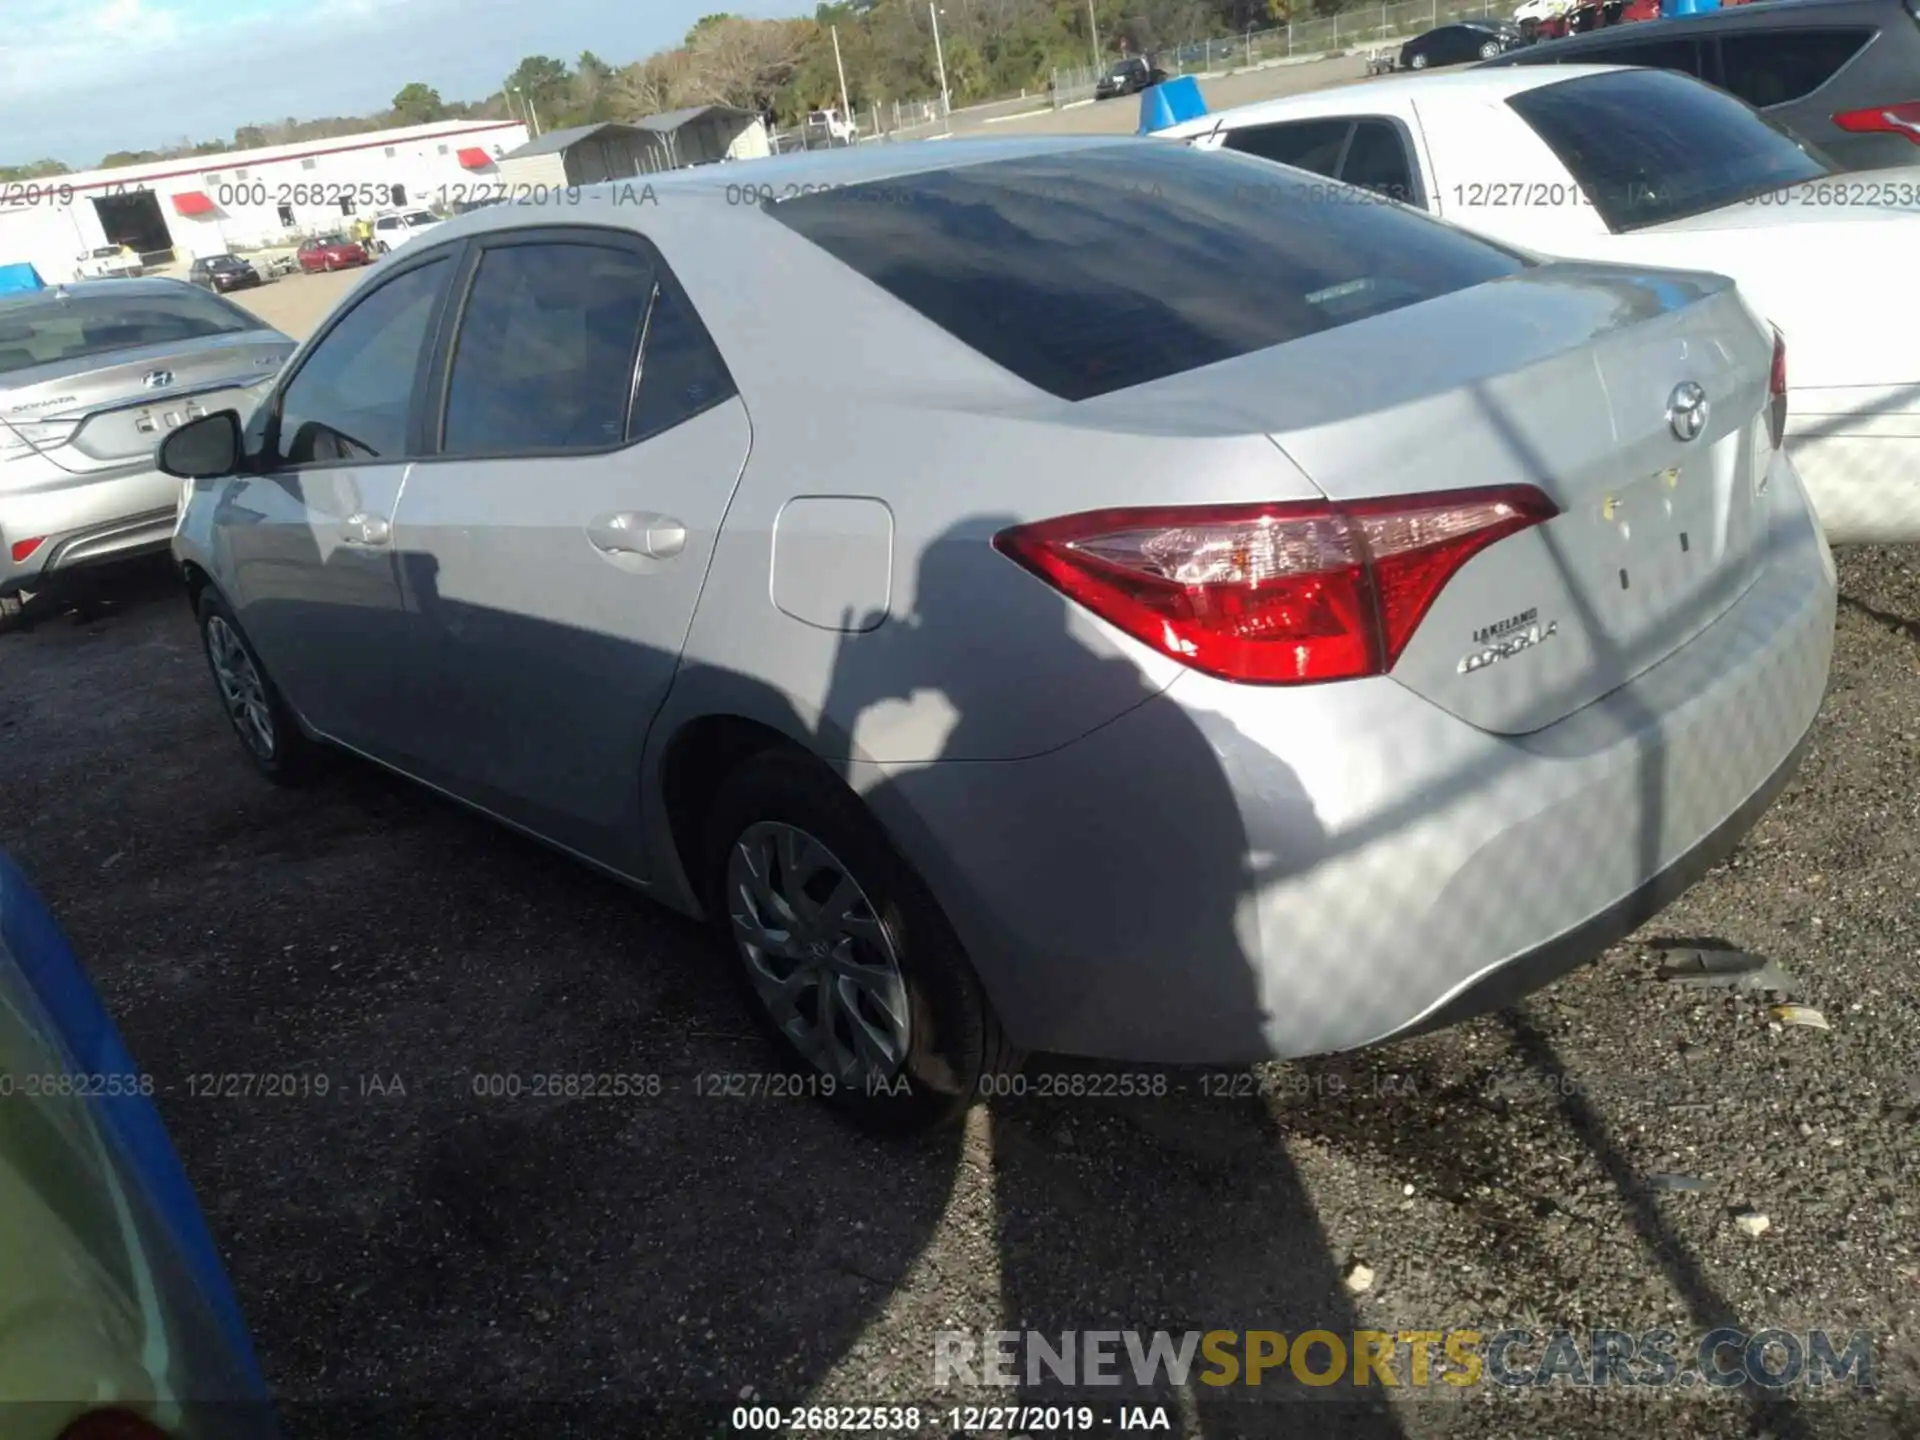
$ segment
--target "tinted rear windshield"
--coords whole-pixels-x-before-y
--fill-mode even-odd
[[[1828,159],[1729,94],[1694,79],[1665,71],[1637,69],[1576,78],[1517,93],[1506,101],[1557,155],[1612,230],[1635,230],[1750,200],[1772,190],[1835,173]]]
[[[188,291],[181,294],[137,296],[69,296],[64,299],[45,298],[0,305],[0,375],[148,345],[176,343],[263,328],[258,320],[211,296]]]
[[[822,191],[770,203],[767,212],[990,360],[1045,391],[1073,402],[1243,355],[1512,274],[1527,263],[1515,254],[1374,196],[1247,156],[1197,151],[1171,142],[1134,140],[1119,145],[974,165]]]

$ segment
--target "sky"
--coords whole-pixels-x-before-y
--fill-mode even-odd
[[[10,0],[0,8],[0,165],[52,158],[83,169],[111,151],[156,148],[182,139],[227,139],[241,125],[271,120],[358,114],[385,107],[402,86],[418,79],[449,100],[483,100],[526,55],[543,54],[573,62],[586,49],[617,65],[677,44],[698,16],[718,10],[752,16],[812,13],[811,0],[366,0]]]

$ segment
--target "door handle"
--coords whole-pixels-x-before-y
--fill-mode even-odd
[[[599,518],[587,527],[588,540],[596,549],[611,556],[637,556],[659,560],[674,558],[685,548],[688,535],[685,525],[673,518],[655,514],[623,512]]]
[[[343,522],[344,542],[351,545],[370,546],[380,546],[386,544],[390,536],[389,522],[383,517],[362,512],[347,517]]]

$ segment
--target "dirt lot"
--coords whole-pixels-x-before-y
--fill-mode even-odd
[[[304,339],[345,293],[366,274],[364,268],[330,273],[285,276],[256,289],[235,292],[230,298],[295,339]]]
[[[1834,1028],[1770,1028],[1762,1000],[1660,983],[1645,945],[1629,946],[1507,1016],[1364,1056],[1262,1071],[1264,1098],[1022,1099],[977,1112],[967,1133],[902,1147],[860,1140],[804,1101],[703,1096],[702,1076],[764,1072],[767,1063],[701,933],[614,886],[401,783],[350,765],[308,793],[280,793],[253,778],[215,706],[189,617],[163,569],[116,587],[97,607],[0,640],[0,840],[39,879],[144,1061],[236,1278],[296,1435],[457,1433],[472,1421],[375,1422],[376,1401],[489,1406],[489,1434],[690,1434],[691,1408],[612,1427],[608,1401],[967,1399],[931,1389],[932,1332],[954,1326],[1332,1329],[1542,1326],[1869,1330],[1878,1340],[1881,1400],[1668,1396],[1654,1422],[1660,1435],[1909,1435],[1920,1397],[1920,1260],[1912,1153],[1920,1030],[1912,995],[1920,922],[1920,569],[1891,551],[1848,556],[1834,686],[1804,771],[1745,847],[1659,922],[1666,934],[1717,937],[1779,959]],[[1165,1396],[1186,1436],[1441,1436],[1646,1434],[1639,1405],[1484,1389],[1462,1404],[1415,1399],[1386,1410],[1296,1400],[1257,1406]],[[637,1075],[651,1099],[488,1098],[475,1091],[550,1075]],[[326,1098],[207,1098],[200,1075],[326,1076]],[[514,1404],[562,1399],[590,1406],[580,1429]],[[1750,1239],[1729,1218],[1740,1205],[1765,1211],[1773,1228]],[[1376,1276],[1357,1298],[1341,1282],[1354,1260]],[[1694,1177],[1698,1190],[1662,1190],[1664,1171]]]

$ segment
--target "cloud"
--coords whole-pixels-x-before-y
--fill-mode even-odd
[[[811,11],[811,0],[745,0],[730,5],[694,0],[547,0],[530,7],[521,0],[336,0],[319,7],[302,0],[93,0],[90,9],[67,0],[8,0],[0,30],[0,165],[48,157],[87,167],[108,151],[155,147],[180,140],[226,138],[240,125],[282,118],[358,114],[384,107],[404,84],[422,80],[450,99],[484,99],[526,54],[574,58],[589,48],[617,65],[677,42],[699,15],[715,8],[762,16]]]

